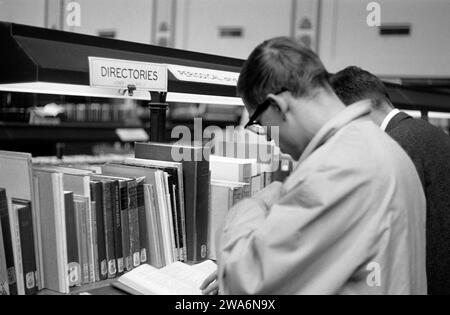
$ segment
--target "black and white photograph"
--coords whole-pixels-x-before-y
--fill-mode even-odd
[[[167,311],[207,313],[240,311],[281,312],[290,308],[287,296],[336,295],[450,295],[450,0],[0,0],[0,296],[160,296],[153,301]]]

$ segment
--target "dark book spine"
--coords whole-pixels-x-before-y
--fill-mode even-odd
[[[148,235],[147,222],[145,205],[144,186],[144,180],[140,180],[137,184],[137,200],[139,220],[139,229],[140,251],[140,263],[146,263],[148,259],[148,252],[149,248],[148,239]]]
[[[133,269],[132,257],[130,241],[129,215],[129,202],[128,187],[128,183],[124,182],[120,189],[121,207],[121,218],[122,240],[122,245],[124,260],[125,268],[128,272]]]
[[[29,205],[19,208],[17,213],[18,217],[21,248],[22,257],[22,261],[24,276],[24,286],[26,295],[36,295],[38,291],[38,288],[36,280],[37,278],[37,267],[34,243],[34,239],[33,224],[32,214],[31,203]]]
[[[18,290],[16,276],[14,257],[13,248],[9,215],[8,210],[8,204],[5,190],[0,190],[0,216],[4,245],[6,264],[8,275],[8,283],[10,295],[18,295]]]
[[[129,192],[130,203],[129,208],[129,215],[130,237],[130,244],[132,255],[133,267],[138,267],[140,264],[140,246],[139,223],[139,212],[137,198],[137,181],[130,181]]]
[[[76,229],[77,223],[73,193],[65,193],[65,211],[66,233],[67,237],[66,241],[67,245],[68,265],[69,286],[73,287],[81,284],[82,280],[81,263],[79,255],[78,247],[77,228]]]
[[[115,254],[117,266],[117,275],[122,275],[124,272],[124,259],[122,242],[123,242],[122,238],[121,215],[121,200],[120,185],[119,181],[114,181],[113,186],[112,204],[113,208],[113,218],[114,238],[114,242]]]
[[[99,276],[99,280],[104,280],[108,279],[108,267],[106,253],[105,228],[104,221],[103,190],[102,183],[98,182],[92,182],[91,185],[91,193],[92,199],[95,203],[96,223],[97,246],[98,252],[98,262]]]
[[[112,183],[104,183],[104,192],[103,196],[104,212],[105,237],[106,247],[106,253],[108,269],[108,278],[115,278],[117,273],[117,268],[115,254],[114,235],[113,216],[114,218],[112,201],[113,190]]]
[[[197,182],[196,204],[195,213],[196,245],[196,254],[194,258],[194,262],[198,262],[206,260],[208,256],[208,233],[209,211],[210,185],[211,179],[209,161],[204,160],[197,163],[197,174],[196,178]]]

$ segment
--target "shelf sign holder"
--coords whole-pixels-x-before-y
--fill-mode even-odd
[[[166,134],[166,125],[167,113],[169,106],[167,102],[166,103],[167,93],[165,92],[151,92],[150,90],[151,100],[148,105],[150,110],[150,141],[160,143],[167,143]]]
[[[118,89],[120,94],[124,95],[128,93],[128,97],[133,97],[136,90],[149,91],[150,101],[148,105],[151,117],[150,124],[150,141],[162,143],[166,142],[166,117],[168,109],[168,103],[166,102],[168,87],[168,66],[164,64],[147,63],[125,60],[110,59],[95,57],[89,57],[90,86],[99,88]]]

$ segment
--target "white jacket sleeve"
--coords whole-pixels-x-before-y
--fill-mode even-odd
[[[221,292],[225,294],[253,294],[257,295],[276,294],[333,294],[339,290],[368,258],[375,242],[374,237],[377,226],[376,220],[370,220],[373,215],[370,189],[371,185],[367,185],[367,176],[361,176],[349,170],[343,171],[333,167],[309,176],[299,178],[296,186],[280,198],[269,208],[265,207],[266,203],[258,198],[248,200],[239,204],[230,211],[221,239],[219,263],[219,280]]]

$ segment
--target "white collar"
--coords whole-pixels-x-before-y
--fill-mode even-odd
[[[398,114],[400,113],[400,110],[396,109],[393,109],[385,118],[383,121],[383,122],[380,127],[383,131],[386,131],[387,128],[392,119]]]

